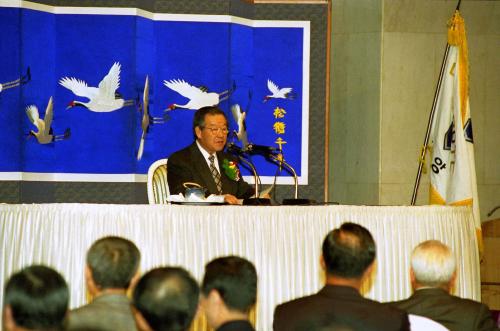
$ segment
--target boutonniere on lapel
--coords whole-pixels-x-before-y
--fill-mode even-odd
[[[227,160],[229,159],[224,159],[223,162],[222,166],[227,177],[235,181],[239,181],[240,177],[240,173],[236,162],[232,161]]]

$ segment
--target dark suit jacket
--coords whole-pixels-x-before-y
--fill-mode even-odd
[[[167,177],[170,193],[175,194],[184,193],[185,189],[182,183],[189,182],[193,182],[198,184],[207,189],[207,195],[212,194],[217,194],[217,188],[209,167],[206,161],[195,142],[189,146],[172,154],[168,159],[167,166]],[[235,162],[235,158],[230,154],[222,152],[217,152],[217,157],[221,174],[222,190],[224,194],[231,194],[239,198],[250,198],[254,193],[254,189],[241,178],[237,181],[231,179],[226,175],[222,166],[224,159]]]
[[[391,305],[404,310],[411,314],[423,316],[431,319],[443,325],[452,331],[498,330],[487,306],[479,302],[467,299],[463,299],[452,295],[440,288],[427,288],[417,290],[408,299],[389,303]]]
[[[231,321],[224,324],[219,327],[216,331],[256,331],[253,327],[248,321],[244,320],[239,320],[237,321]]]
[[[409,330],[408,316],[405,312],[362,297],[357,290],[351,287],[327,285],[316,294],[291,301],[277,306],[274,314],[273,331],[307,331],[330,330],[363,331],[374,331]]]
[[[126,295],[114,294],[104,294],[94,299],[91,303],[70,311],[67,321],[66,330],[74,330],[129,331],[136,331],[136,325],[129,300]]]

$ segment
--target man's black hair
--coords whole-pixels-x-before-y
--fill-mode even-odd
[[[204,296],[208,296],[211,290],[217,291],[228,308],[242,312],[248,312],[256,302],[257,284],[257,274],[254,265],[249,261],[243,258],[236,256],[228,256],[215,259],[208,263],[205,267],[205,272],[201,287]]]
[[[325,264],[327,273],[333,275],[345,278],[357,278],[361,277],[367,268],[371,265],[375,258],[376,254],[376,247],[373,237],[367,229],[360,225],[352,223],[343,223],[339,229],[335,229],[328,233],[323,241],[322,250],[323,257]]]
[[[68,287],[63,277],[56,271],[48,267],[40,265],[34,265],[25,268],[18,272],[12,275],[6,284],[4,292],[4,307],[9,305],[16,325],[27,329],[54,330],[62,329],[62,324],[68,309],[69,295]]]
[[[208,115],[223,115],[226,120],[226,124],[227,126],[228,122],[226,114],[221,109],[216,106],[207,106],[209,107],[204,107],[197,110],[194,115],[193,122],[193,132],[196,139],[196,135],[195,128],[198,127],[201,129],[205,127],[205,116]]]
[[[124,238],[111,236],[100,239],[93,243],[87,253],[86,262],[92,273],[92,277],[96,285],[103,289],[112,288],[127,289],[133,277],[136,273],[138,269],[140,261],[140,252],[134,243]]]
[[[181,268],[173,267],[160,267],[152,270],[146,273],[139,281],[133,292],[133,304],[148,323],[152,330],[159,331],[183,331],[188,329],[195,315],[197,309],[199,296],[199,288],[197,283],[187,271]]]

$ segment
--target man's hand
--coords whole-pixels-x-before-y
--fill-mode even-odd
[[[229,204],[231,205],[235,205],[239,204],[238,199],[234,196],[230,194],[225,194],[224,197],[224,201]]]

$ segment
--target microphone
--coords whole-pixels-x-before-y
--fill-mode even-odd
[[[245,151],[241,148],[233,143],[231,143],[227,144],[227,148],[226,146],[228,152],[235,155],[240,156],[245,154]]]
[[[259,198],[259,184],[260,180],[256,169],[254,165],[249,158],[248,160],[243,157],[248,154],[246,150],[244,150],[238,146],[233,143],[229,143],[226,147],[227,151],[232,154],[237,156],[240,161],[248,166],[252,172],[254,178],[255,188],[255,198],[250,198],[244,199],[243,204],[246,205],[270,205],[270,200],[263,198]]]
[[[258,145],[252,143],[248,144],[244,152],[245,152],[249,154],[258,154],[267,156],[269,155],[273,155],[279,152],[279,149],[273,147],[261,145]]]

